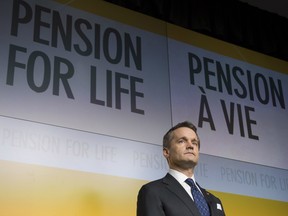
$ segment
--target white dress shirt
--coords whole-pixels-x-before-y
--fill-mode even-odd
[[[189,195],[192,199],[193,200],[194,200],[191,192],[191,188],[185,181],[185,180],[190,177],[188,177],[182,173],[178,171],[173,169],[169,169],[169,174],[173,176],[181,185]],[[199,191],[202,193],[200,189],[196,183],[194,174],[191,178],[194,182]]]

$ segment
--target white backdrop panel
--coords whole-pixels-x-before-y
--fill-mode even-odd
[[[201,140],[201,152],[207,154],[270,166],[287,169],[288,167],[287,129],[288,115],[287,111],[288,91],[288,76],[274,71],[269,70],[256,65],[249,64],[246,62],[224,56],[183,43],[173,40],[169,40],[169,64],[171,80],[171,93],[173,124],[185,120],[190,120],[198,126]],[[231,75],[231,93],[226,89],[220,71],[224,71],[225,79],[229,79],[227,74]],[[251,85],[248,84],[250,78],[251,80]]]
[[[161,140],[158,135],[163,133],[164,128],[171,125],[171,118],[167,53],[167,41],[166,37],[134,28],[124,24],[65,6],[56,3],[52,1],[23,1],[26,3],[15,4],[19,9],[19,13],[12,14],[13,1],[0,1],[1,14],[0,25],[1,31],[0,56],[0,69],[1,73],[0,86],[0,111],[2,115],[76,129],[159,144]]]

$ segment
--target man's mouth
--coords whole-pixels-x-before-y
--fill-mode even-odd
[[[195,156],[195,153],[193,152],[187,152],[184,154],[191,154]]]

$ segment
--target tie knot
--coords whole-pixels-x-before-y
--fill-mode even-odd
[[[193,189],[196,187],[193,179],[189,178],[184,181]]]

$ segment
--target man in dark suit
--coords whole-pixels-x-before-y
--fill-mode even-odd
[[[178,124],[171,128],[163,137],[163,155],[167,160],[169,167],[169,171],[164,178],[145,184],[140,190],[138,194],[137,207],[137,216],[225,216],[225,214],[221,201],[216,197],[199,186],[195,181],[194,170],[199,160],[200,140],[197,133],[197,128],[191,123],[186,121]]]

